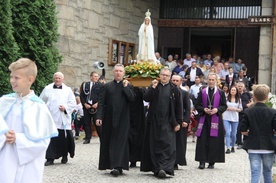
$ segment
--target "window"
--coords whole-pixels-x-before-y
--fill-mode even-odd
[[[250,16],[261,16],[261,8],[262,0],[160,0],[160,19],[246,19]]]
[[[118,63],[120,63],[124,65],[128,65],[131,64],[135,57],[135,44],[127,42],[120,41],[111,39],[109,41],[109,52],[108,65],[114,65]]]

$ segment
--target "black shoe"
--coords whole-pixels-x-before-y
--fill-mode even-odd
[[[233,146],[231,149],[232,154],[233,153],[235,152],[235,148]]]
[[[178,170],[178,164],[175,164],[174,166],[174,170]]]
[[[89,144],[90,142],[91,141],[86,139],[83,143],[84,144]]]
[[[44,165],[46,165],[44,166],[54,165],[54,160],[47,160]]]
[[[120,176],[123,172],[122,168],[117,168],[119,171]]]
[[[226,154],[230,154],[231,153],[229,148],[228,150],[227,148]]]
[[[166,178],[166,174],[164,170],[160,170],[158,173],[158,178]]]
[[[65,164],[69,161],[68,160],[67,156],[63,156],[61,160],[62,165],[63,164]]]
[[[200,162],[199,166],[197,167],[200,169],[205,169],[205,162]]]
[[[110,173],[111,174],[115,177],[117,177],[120,173],[121,172],[117,169],[113,169]]]
[[[136,162],[131,162],[130,165],[130,167],[133,167],[131,168],[136,167]]]
[[[208,168],[209,169],[214,169],[214,164],[216,163],[209,163]]]

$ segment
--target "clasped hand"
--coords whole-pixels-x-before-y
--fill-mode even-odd
[[[209,115],[212,115],[217,113],[218,111],[218,109],[216,108],[211,109],[207,108],[204,108],[204,112]]]
[[[14,130],[11,130],[9,131],[5,134],[6,138],[6,142],[10,144],[13,144],[15,142],[16,138],[16,136]]]

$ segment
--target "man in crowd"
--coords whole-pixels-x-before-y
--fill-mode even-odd
[[[155,55],[160,64],[165,65],[165,59],[161,57],[159,52],[155,52]]]
[[[98,81],[100,79],[99,78],[98,74],[94,71],[92,71],[90,75],[90,81],[88,82],[83,83],[81,87],[80,97],[83,108],[84,116],[84,122],[85,138],[83,144],[89,144],[92,134],[92,125],[91,121],[92,119],[94,125],[95,125],[98,136],[101,138],[101,128],[100,126],[96,126],[96,114],[98,105],[99,95],[102,91],[103,87],[102,83]]]
[[[154,172],[154,175],[160,178],[165,178],[167,174],[174,175],[174,165],[176,158],[175,132],[180,129],[180,125],[183,121],[183,107],[181,95],[180,90],[174,85],[170,83],[171,71],[167,68],[163,68],[160,72],[160,83],[156,79],[152,81],[152,84],[144,95],[144,100],[150,103],[147,119],[147,123],[144,141],[144,145],[142,155],[141,166],[140,170],[145,172],[150,171]]]
[[[249,85],[248,78],[245,78],[244,76],[244,72],[245,71],[241,70],[239,71],[238,72],[238,76],[235,80],[236,83],[241,82],[243,82],[245,86],[245,88],[248,92],[249,90]]]
[[[205,65],[210,64],[211,67],[213,65],[213,61],[210,53],[209,55],[208,53],[206,61],[205,59],[204,62]]]
[[[186,156],[187,138],[187,134],[188,126],[190,122],[190,109],[191,111],[189,93],[186,91],[181,89],[180,87],[182,83],[182,77],[178,75],[173,75],[171,81],[172,79],[172,83],[176,85],[180,90],[182,94],[183,108],[183,121],[181,125],[180,130],[176,132],[176,159],[174,169],[176,170],[178,169],[178,165],[187,165]]]
[[[198,96],[198,94],[202,85],[201,82],[200,77],[197,76],[195,80],[195,84],[190,87],[189,93],[191,93],[195,98],[196,100]]]
[[[129,170],[129,146],[128,139],[130,123],[130,102],[134,102],[136,97],[132,87],[130,86],[128,81],[123,79],[125,72],[124,66],[121,64],[115,64],[113,72],[114,76],[114,80],[109,82],[104,85],[103,90],[100,95],[98,106],[98,110],[96,116],[96,122],[97,126],[102,126],[102,134],[100,148],[99,170],[112,169],[111,174],[115,177],[122,174],[123,170]]]
[[[246,91],[245,86],[245,85],[242,81],[237,83],[238,92],[239,92],[242,104],[243,111],[239,112],[239,122],[236,137],[236,142],[238,146],[237,149],[241,149],[243,144],[242,135],[240,130],[243,116],[244,112],[244,110],[248,108],[254,104],[253,97],[252,99],[252,94]],[[244,140],[246,137],[247,136],[244,136]]]
[[[195,81],[196,77],[200,77],[200,76],[204,75],[201,69],[196,66],[196,61],[192,61],[192,63],[191,67],[188,68],[185,74],[185,78],[187,78],[187,85],[190,87],[195,84]]]
[[[221,81],[221,84],[224,85],[225,85],[226,77],[226,75],[229,75],[229,69],[228,71],[229,65],[228,61],[227,63],[226,61],[224,64],[224,69],[220,70],[219,76]]]
[[[58,137],[51,138],[51,141],[46,153],[46,157],[47,161],[45,162],[45,166],[52,165],[54,164],[54,159],[58,159],[58,158],[62,157],[61,162],[62,164],[66,164],[68,161],[68,152],[70,153],[70,157],[73,158],[74,156],[75,147],[74,140],[71,127],[71,115],[74,110],[76,106],[76,102],[75,97],[70,87],[66,86],[63,82],[65,76],[60,72],[56,72],[53,77],[54,82],[46,86],[41,93],[40,98],[46,103],[55,123],[59,133]]]
[[[219,89],[216,85],[217,81],[217,74],[213,73],[209,73],[207,78],[208,86],[199,92],[197,100],[195,104],[195,107],[198,112],[200,116],[196,133],[197,139],[195,160],[199,162],[199,169],[205,169],[205,163],[207,162],[209,163],[208,168],[213,170],[215,162],[225,162],[224,139],[224,128],[222,118],[222,113],[227,109],[226,100],[224,92]]]
[[[193,61],[197,61],[193,58],[192,58],[190,53],[187,53],[186,56],[186,60],[185,58],[183,64],[185,65],[189,65],[187,66],[191,67]]]

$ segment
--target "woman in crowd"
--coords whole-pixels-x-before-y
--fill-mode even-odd
[[[226,154],[230,154],[231,152],[235,152],[234,146],[236,141],[236,136],[239,119],[239,112],[243,111],[242,110],[242,103],[238,91],[237,87],[233,86],[231,86],[227,98],[227,104],[228,108],[227,109],[223,114],[223,120],[225,131],[226,144],[227,148]],[[230,151],[230,147],[231,145],[231,149]]]
[[[166,66],[172,71],[177,65],[176,61],[173,60],[173,56],[171,54],[170,56],[169,54],[168,59],[165,63],[165,67]]]
[[[177,62],[177,66],[172,70],[173,75],[177,75],[182,71],[184,70],[183,64],[183,60],[181,59],[180,58]]]
[[[223,89],[224,92],[226,97],[226,99],[229,93],[229,86],[226,84],[225,84],[222,89]]]
[[[223,64],[221,63],[220,62],[220,57],[218,56],[214,58],[213,61],[213,67],[215,68],[216,74],[219,74],[221,70],[225,69],[224,68]]]

